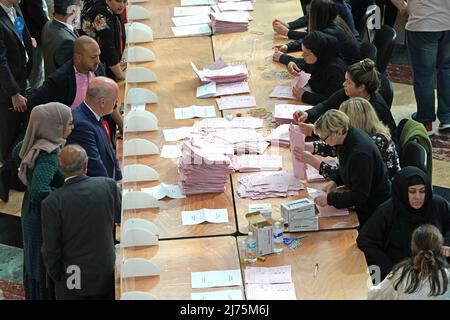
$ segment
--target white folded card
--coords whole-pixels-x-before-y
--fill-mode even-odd
[[[123,196],[122,203],[123,210],[143,209],[152,208],[159,208],[161,204],[160,204],[158,200],[148,193],[140,191],[131,191],[129,192],[123,192]]]
[[[129,156],[148,155],[159,154],[159,148],[152,142],[145,139],[137,138],[135,139],[125,140],[123,144],[123,152],[124,156]]]
[[[246,267],[244,272],[245,276],[245,283],[256,284],[286,283],[292,283],[292,276],[291,265],[284,265],[286,266],[270,267]]]
[[[182,192],[179,186],[180,185],[173,185],[162,183],[158,185],[158,186],[150,188],[142,188],[141,191],[149,194],[153,197],[159,200],[164,199],[162,198],[169,197],[175,199],[185,198],[186,197]]]
[[[156,297],[147,292],[139,291],[129,291],[121,294],[121,300],[157,300]]]
[[[160,156],[162,158],[177,158],[181,157],[182,153],[181,149],[181,145],[164,145],[162,148],[162,150]]]
[[[187,16],[177,17],[172,17],[172,20],[175,26],[178,27],[183,26],[200,24],[211,23],[210,17],[208,15],[204,14],[204,15]]]
[[[216,99],[217,104],[219,108],[219,110],[231,109],[242,108],[251,108],[256,106],[256,101],[254,96],[248,95],[239,95],[237,96],[228,96]]]
[[[174,111],[175,115],[175,119],[187,119],[197,117],[204,118],[208,118],[215,117],[216,115],[215,106],[200,106],[194,105],[189,107],[183,108],[175,108]]]
[[[157,81],[157,79],[156,75],[152,70],[142,67],[132,67],[126,70],[126,81],[129,83],[136,83],[153,82]]]
[[[131,165],[125,165],[123,171],[124,171],[123,178],[124,182],[130,182],[149,181],[153,181],[158,180],[160,179],[159,175],[156,170],[155,171],[152,167],[140,164],[135,164]]]
[[[216,84],[215,82],[211,82],[196,88],[198,89],[197,90],[197,94],[196,97],[199,98],[210,98],[216,96]]]
[[[276,104],[274,107],[274,118],[279,119],[293,119],[293,116],[294,112],[300,110],[305,111],[313,107],[310,105],[304,105],[284,104]]]
[[[160,272],[158,268],[149,260],[141,258],[130,258],[122,262],[121,271],[121,278],[139,277],[152,276],[159,276]]]
[[[124,120],[124,128],[125,132],[142,131],[153,131],[158,130],[158,120],[154,114],[148,111],[142,110],[134,110],[127,113]]]
[[[189,36],[204,35],[211,35],[212,32],[210,27],[209,24],[199,24],[195,25],[192,25],[175,27],[171,27],[173,34],[177,37]]]
[[[137,220],[129,219],[124,225],[121,230],[121,247],[151,246],[158,245],[158,232],[156,226],[152,222],[142,219]]]
[[[190,6],[207,5],[214,5],[216,4],[216,0],[181,0],[181,6]]]
[[[183,16],[202,15],[209,15],[210,11],[211,11],[210,6],[195,6],[191,7],[175,7],[173,16],[176,17]]]
[[[127,48],[124,54],[125,60],[125,61],[130,62],[142,62],[153,61],[155,60],[155,56],[153,52],[149,49],[144,47],[134,46],[132,47],[127,47]]]
[[[163,132],[164,137],[166,141],[170,142],[172,141],[176,141],[184,139],[190,137],[192,129],[192,127],[179,127],[181,128],[168,129],[164,129]]]
[[[150,19],[151,17],[150,13],[148,10],[141,6],[137,5],[130,5],[126,7],[126,12],[127,20],[129,21],[146,19]]]
[[[183,225],[194,225],[199,224],[204,222],[217,223],[224,223],[228,222],[228,214],[227,209],[208,209],[204,208],[199,210],[193,211],[182,211],[182,221]]]
[[[153,34],[152,29],[148,26],[142,23],[136,22],[130,22],[132,23],[128,23],[125,25],[126,35],[126,42],[129,43],[142,43],[149,42],[153,41]]]
[[[215,271],[201,272],[191,272],[191,284],[192,288],[207,288],[216,287],[233,286],[237,286],[242,285],[241,273],[240,269],[234,269],[232,270]]]
[[[155,93],[148,89],[142,88],[131,88],[128,92],[127,94],[126,101],[127,104],[140,104],[153,103],[157,103],[158,99]]]
[[[223,290],[219,291],[206,292],[196,293],[191,293],[191,300],[243,300],[242,291],[240,290]]]

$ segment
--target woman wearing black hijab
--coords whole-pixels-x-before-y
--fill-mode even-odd
[[[381,280],[385,278],[395,264],[406,258],[411,256],[411,234],[419,226],[425,224],[431,224],[437,227],[444,236],[444,245],[442,249],[443,254],[448,258],[450,249],[450,210],[448,202],[440,196],[433,194],[428,176],[421,170],[415,167],[405,167],[396,174],[393,182],[391,198],[379,206],[361,230],[357,239],[358,247],[364,252],[368,266],[375,265],[380,267],[381,275]]]
[[[277,51],[274,55],[274,60],[279,61],[287,65],[288,71],[297,77],[301,70],[312,75],[308,83],[312,92],[294,86],[293,91],[294,96],[304,103],[314,105],[319,103],[327,99],[335,92],[342,88],[342,84],[345,79],[346,66],[343,60],[339,57],[336,38],[328,35],[320,31],[312,31],[303,40],[302,44],[303,58],[296,58],[280,53],[277,57]]]

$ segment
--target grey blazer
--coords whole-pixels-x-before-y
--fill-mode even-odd
[[[77,35],[73,32],[65,25],[53,19],[53,20],[47,22],[42,31],[42,43],[44,63],[45,76],[46,78],[62,65],[73,57],[73,42],[77,39]]]

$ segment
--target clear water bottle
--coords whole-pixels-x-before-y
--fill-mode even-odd
[[[252,263],[257,261],[257,243],[256,239],[253,234],[254,233],[250,231],[248,234],[246,241],[246,261]]]
[[[245,263],[246,257],[246,247],[247,245],[246,240],[243,240],[238,243],[239,245],[239,251],[240,263],[243,264]]]
[[[283,226],[281,222],[280,221],[276,221],[273,227],[273,252],[276,253],[281,253],[283,250]]]

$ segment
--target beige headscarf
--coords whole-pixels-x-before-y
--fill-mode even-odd
[[[33,168],[37,157],[41,150],[50,153],[63,147],[66,141],[63,137],[67,127],[68,122],[72,119],[71,109],[66,105],[55,102],[37,106],[32,109],[28,126],[26,132],[22,147],[20,151],[19,156],[22,160],[20,167],[18,176],[23,183],[27,186],[27,170]]]

